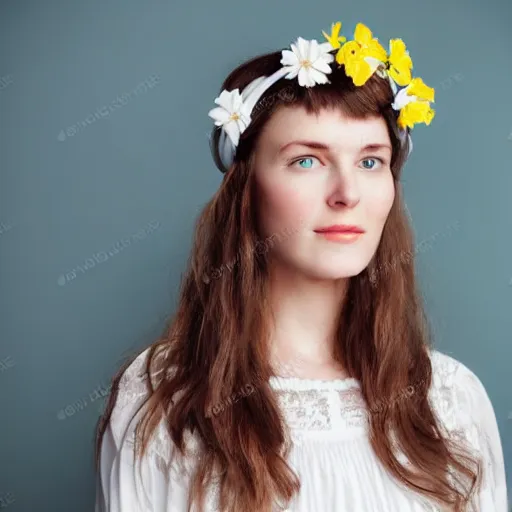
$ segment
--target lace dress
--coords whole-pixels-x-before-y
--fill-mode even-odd
[[[369,443],[367,426],[368,412],[357,381],[353,379],[324,381],[274,377],[269,382],[277,395],[291,433],[293,444],[288,461],[301,480],[301,491],[288,505],[287,512],[403,512],[440,511],[431,502],[402,485],[388,473],[374,454]],[[131,365],[122,377],[118,399],[104,438],[97,481],[96,512],[186,512],[189,476],[194,464],[194,455],[184,461],[168,463],[173,445],[160,427],[146,457],[134,467],[133,432],[137,418],[129,425],[128,421],[145,397],[145,388],[140,376],[147,353],[146,349]],[[482,490],[476,498],[473,509],[482,512],[507,512],[507,494],[503,454],[494,410],[481,381],[462,363],[447,355],[434,350],[431,354],[433,370],[433,381],[429,394],[430,401],[446,433],[467,444],[485,459]],[[216,506],[218,490],[213,484],[208,491],[207,512],[220,512]],[[193,455],[197,445],[190,434],[186,439]]]

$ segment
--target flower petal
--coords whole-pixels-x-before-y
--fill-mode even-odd
[[[423,122],[428,126],[430,124],[436,112],[431,108],[429,103],[424,101],[414,101],[406,105],[400,112],[398,122],[401,127],[408,127],[412,128],[415,124]]]
[[[372,76],[372,71],[369,64],[362,58],[352,59],[345,63],[345,70],[346,74],[352,78],[354,85],[359,86],[363,85]]]
[[[412,61],[407,51],[406,46],[402,39],[398,38],[394,38],[396,39],[391,39],[389,44],[390,48],[390,55],[397,59],[406,59],[409,63],[412,68]]]
[[[231,113],[236,112],[236,108],[238,104],[237,102],[242,99],[238,88],[231,91],[223,90],[219,96],[219,97],[215,99],[215,103],[224,108]]]
[[[425,84],[421,78],[418,77],[411,80],[411,82],[408,87],[409,93],[417,96],[422,99],[430,102],[434,101],[435,90]]]
[[[320,54],[319,46],[317,41],[316,40],[312,40],[308,42],[308,45],[307,58],[310,62],[314,62],[314,61],[319,58]]]
[[[247,128],[250,122],[250,119],[248,123],[247,120],[247,119],[242,118],[242,117],[235,121],[236,122],[239,133],[242,134]]]
[[[361,52],[360,46],[357,42],[353,41],[349,41],[343,45],[337,53],[336,60],[340,65],[357,58],[359,58],[360,50]]]
[[[354,39],[359,43],[364,45],[365,44],[369,44],[372,39],[372,32],[367,26],[362,23],[358,23],[356,26],[354,35]]]
[[[403,86],[407,86],[412,79],[411,70],[413,66],[412,60],[408,53],[404,42],[400,39],[392,39],[390,42],[390,54],[389,58],[390,66],[390,74],[398,85]]]
[[[384,47],[380,43],[377,39],[372,39],[363,49],[366,56],[370,56],[375,58],[383,62],[385,62],[389,59],[386,51]]]
[[[283,50],[282,53],[282,57],[280,63],[284,66],[293,66],[298,65],[299,61],[297,54],[293,51],[287,50]],[[294,47],[294,45],[291,46]]]
[[[341,29],[341,22],[336,22],[338,23],[333,23],[331,27],[331,34],[329,35],[324,32],[325,31],[322,32],[324,36],[328,41],[328,43],[331,47],[333,49],[338,49],[340,46],[340,40],[339,33]]]
[[[326,74],[331,74],[332,70],[328,62],[323,58],[318,58],[320,59],[316,59],[312,64],[312,67],[316,70]]]
[[[308,58],[309,46],[308,41],[301,37],[297,38],[298,56],[299,60],[304,60],[302,59]]]
[[[243,102],[242,96],[239,94],[232,96],[232,101],[231,112],[234,113],[239,113],[240,110],[242,106]]]
[[[236,122],[232,121],[231,121],[227,123],[222,127],[235,147],[238,146],[240,135],[240,131],[238,126]]]
[[[339,36],[340,31],[342,26],[341,22],[337,22],[332,24],[332,36],[337,39]]]
[[[333,49],[330,44],[331,43],[320,43],[319,46],[320,50],[325,58],[330,58],[330,60],[331,62],[334,58],[334,56],[330,53]]]
[[[400,69],[395,66],[391,65],[389,69],[389,74],[398,85],[402,86],[406,86],[410,84],[412,77],[410,70],[404,68]]]
[[[310,68],[309,69],[309,73],[311,80],[312,78],[313,83],[322,84],[328,83],[328,79],[325,73],[322,72],[318,70],[313,67],[312,67]]]
[[[300,86],[307,87],[311,87],[315,85],[314,81],[312,79],[308,70],[307,68],[301,67],[298,74],[298,82]]]
[[[298,47],[296,43],[298,42],[296,40],[296,42],[291,44],[290,47],[292,52],[295,56],[295,57],[299,62],[300,58],[300,52]]]
[[[297,65],[293,66],[289,66],[282,68],[285,69],[287,72],[288,70],[288,74],[284,77],[287,79],[294,79],[298,74],[301,68],[301,66]]]
[[[211,118],[215,120],[215,125],[220,126],[226,123],[229,119],[231,114],[225,109],[221,107],[217,107],[215,108],[210,110],[208,114]]]

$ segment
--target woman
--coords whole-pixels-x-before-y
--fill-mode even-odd
[[[216,121],[211,144],[215,163],[225,175],[220,188],[200,217],[176,315],[161,339],[119,372],[113,383],[113,392],[98,431],[98,478],[97,511],[121,512],[142,511],[168,512],[205,511],[382,512],[437,510],[503,512],[507,509],[503,455],[493,407],[480,380],[462,363],[433,349],[414,275],[413,234],[406,218],[400,185],[401,170],[411,149],[410,128],[417,122],[431,123],[433,90],[411,76],[412,62],[401,40],[391,40],[389,55],[365,25],[357,25],[353,42],[339,35],[341,24],[336,23],[324,44],[300,39],[290,49],[258,57],[238,67],[227,78],[210,116]]]

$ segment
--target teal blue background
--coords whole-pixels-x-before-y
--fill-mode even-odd
[[[179,282],[191,245],[193,221],[222,180],[209,155],[210,109],[226,74],[245,59],[260,53],[288,46],[296,37],[321,38],[332,22],[341,20],[349,37],[358,21],[366,23],[386,46],[391,37],[401,37],[407,43],[418,75],[436,89],[436,117],[430,127],[419,126],[414,129],[414,150],[405,170],[404,188],[418,243],[418,265],[438,348],[461,360],[481,378],[495,406],[510,479],[512,464],[512,205],[512,115],[511,0],[387,0],[360,0],[356,2],[283,0],[194,2],[114,0],[60,1],[1,0],[0,5],[0,431],[0,506],[12,511],[91,512],[94,503],[93,432],[108,390],[108,380],[126,356],[154,341],[175,307]]]

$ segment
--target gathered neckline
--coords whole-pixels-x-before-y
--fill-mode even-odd
[[[361,388],[360,383],[357,379],[353,378],[319,379],[280,376],[270,376],[269,383],[273,389],[282,390],[302,391],[313,390],[344,390],[354,388]]]

